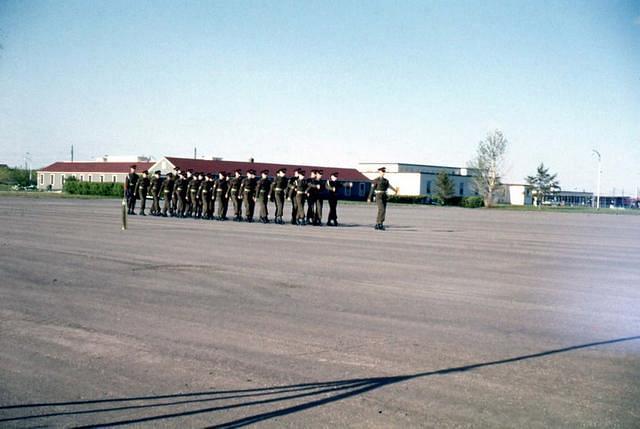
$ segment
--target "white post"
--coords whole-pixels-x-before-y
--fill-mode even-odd
[[[593,149],[593,153],[597,154],[598,160],[598,171],[597,184],[596,205],[596,209],[600,210],[600,196],[601,174],[601,155],[598,150]]]

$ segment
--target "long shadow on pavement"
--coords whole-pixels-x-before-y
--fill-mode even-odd
[[[143,410],[155,408],[211,402],[232,401],[228,403],[183,411],[115,420],[109,420],[82,427],[118,426],[177,418],[254,406],[274,405],[279,407],[271,411],[257,413],[244,417],[211,426],[213,428],[237,428],[262,421],[295,413],[352,397],[389,385],[418,378],[464,372],[486,367],[513,363],[588,348],[632,341],[640,340],[640,335],[593,342],[498,360],[405,375],[384,377],[362,378],[248,389],[201,392],[77,401],[23,404],[0,406],[0,412],[37,408],[54,408],[51,412],[0,418],[0,425],[4,422],[14,422],[37,419],[115,412]],[[90,408],[69,411],[63,410],[55,411],[56,407],[79,407]],[[107,408],[94,408],[105,404],[118,404]],[[285,405],[289,401],[298,401],[295,405]]]

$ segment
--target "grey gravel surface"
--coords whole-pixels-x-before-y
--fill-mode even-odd
[[[139,427],[337,427],[640,427],[640,216],[521,212],[428,207],[389,206],[387,232],[374,231],[375,206],[345,205],[340,208],[342,227],[304,227],[154,218],[131,217],[128,231],[120,231],[120,201],[4,198],[0,198],[0,427],[47,427],[130,424]]]

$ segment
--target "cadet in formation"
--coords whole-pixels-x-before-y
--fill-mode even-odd
[[[239,192],[240,197],[243,201],[245,216],[245,221],[249,222],[253,222],[254,213],[256,198],[256,189],[257,181],[255,176],[256,172],[252,169],[247,171],[247,175],[242,181],[241,186]]]
[[[218,205],[218,209],[216,219],[222,221],[227,220],[227,216],[229,195],[229,178],[228,173],[224,172],[220,172],[218,180],[215,183],[215,192],[214,197],[216,200]]]
[[[230,179],[229,184],[229,198],[231,199],[234,211],[234,221],[241,221],[242,217],[242,202],[239,193],[243,178],[242,175],[242,170],[236,169],[234,173],[234,177]]]
[[[385,230],[384,224],[388,197],[387,191],[390,189],[396,194],[398,193],[398,189],[391,186],[388,180],[384,176],[386,172],[385,166],[378,169],[379,176],[373,180],[367,202],[371,202],[374,195],[377,206],[377,215],[375,229],[378,230]]]
[[[277,170],[275,179],[272,183],[269,193],[270,199],[272,198],[275,202],[276,209],[274,222],[278,224],[284,224],[283,218],[285,198],[286,193],[288,189],[288,180],[286,176],[286,168],[282,168]]]
[[[125,196],[127,203],[128,214],[135,215],[134,208],[135,210],[136,196],[137,186],[139,178],[138,174],[136,172],[136,165],[130,165],[130,171],[125,180],[124,186]]]
[[[161,185],[161,170],[156,170],[153,175],[151,179],[150,188],[149,190],[151,194],[152,198],[152,206],[150,212],[151,215],[156,216],[160,216],[160,199],[161,195],[160,191]]]

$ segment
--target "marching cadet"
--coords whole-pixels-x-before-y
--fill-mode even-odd
[[[233,205],[234,211],[234,221],[240,221],[242,213],[242,205],[241,197],[239,193],[241,186],[243,178],[242,177],[242,172],[240,169],[236,169],[234,173],[234,177],[230,180],[229,185],[229,189],[227,197],[231,199]]]
[[[378,210],[377,213],[376,224],[374,228],[377,230],[385,230],[384,223],[388,198],[387,194],[387,190],[390,189],[396,194],[398,193],[398,189],[391,186],[388,180],[384,176],[386,172],[386,167],[381,167],[378,169],[379,175],[376,179],[373,179],[369,195],[367,201],[370,203],[375,192],[375,197]]]
[[[178,200],[179,200],[177,191],[175,189],[175,185],[171,196],[172,206],[171,205],[172,211],[171,209],[172,216],[176,213],[178,212]],[[176,181],[180,178],[182,171],[177,165],[174,169],[173,177],[174,181],[174,186]]]
[[[197,179],[197,183],[193,186],[196,187],[195,204],[193,217],[197,219],[202,219],[202,210],[203,208],[201,191],[202,189],[202,185],[205,181],[205,175],[202,171],[196,174]]]
[[[195,217],[196,210],[197,206],[197,191],[199,187],[200,182],[198,179],[198,173],[192,174],[187,187],[187,204],[188,206],[186,216],[189,217]],[[187,174],[189,177],[189,172]]]
[[[256,185],[256,196],[257,202],[259,209],[259,215],[261,223],[269,223],[268,214],[268,206],[267,208],[271,187],[271,182],[268,177],[269,173],[269,170],[262,170],[261,173],[261,177],[258,181]]]
[[[191,189],[193,185],[192,181],[193,182],[195,178],[193,174],[193,170],[188,168],[186,175],[186,187],[185,204],[185,208],[184,212],[183,217],[191,217],[193,212],[193,207],[194,207],[193,203],[191,199]]]
[[[337,207],[338,195],[339,191],[342,187],[342,183],[338,181],[338,172],[334,172],[326,182],[327,197],[329,205],[329,213],[327,223],[328,226],[338,226],[337,215]]]
[[[212,219],[212,207],[213,175],[210,173],[205,175],[205,179],[201,182],[199,190],[200,199],[202,206],[202,218],[207,219]]]
[[[307,181],[304,176],[305,176],[305,171],[301,169],[298,173],[298,177],[295,182],[296,194],[297,225],[306,225],[304,208],[306,193],[307,185]]]
[[[161,193],[160,195],[161,183],[161,170],[156,170],[151,180],[150,188],[150,192],[152,196],[152,200],[151,215],[156,216],[160,216],[160,199]]]
[[[174,210],[172,203],[174,186],[175,182],[173,178],[173,175],[170,171],[162,183],[161,188],[161,193],[164,199],[162,213],[162,217],[168,217],[167,212],[169,212],[171,216],[173,216]]]
[[[323,170],[317,170],[316,173],[314,183],[317,189],[314,211],[313,225],[322,226],[322,221],[323,205],[326,191],[324,182],[322,180]]]
[[[174,188],[177,195],[177,207],[176,211],[175,216],[180,217],[185,217],[186,209],[186,192],[188,184],[187,178],[184,172],[181,172],[179,177],[176,181]]]
[[[316,176],[317,170],[311,170],[309,179],[307,179],[306,195],[307,205],[306,220],[307,224],[315,224],[315,208],[318,192],[318,186],[316,182]]]
[[[296,169],[293,176],[288,180],[287,193],[287,199],[291,201],[292,208],[291,215],[291,224],[297,224],[297,211],[296,186],[296,182],[299,176],[300,169]]]
[[[145,216],[146,199],[150,183],[150,180],[148,176],[148,171],[144,170],[142,173],[142,177],[138,180],[137,187],[137,193],[138,197],[141,201],[141,205],[139,213],[140,215]]]
[[[130,171],[125,180],[125,186],[124,186],[128,209],[128,214],[133,215],[137,214],[134,211],[136,200],[136,193],[139,177],[136,171],[136,165],[130,165]]]
[[[286,168],[281,168],[276,171],[276,176],[271,186],[269,193],[270,199],[272,195],[275,202],[276,210],[274,222],[277,224],[284,224],[283,217],[284,206],[285,198],[285,193],[288,187],[288,180],[286,176]]]
[[[240,194],[244,204],[245,218],[246,222],[253,222],[254,213],[256,198],[256,187],[257,183],[255,175],[257,173],[252,169],[247,171],[247,176],[243,180],[241,185]]]
[[[216,182],[215,187],[215,197],[218,201],[218,205],[217,220],[222,221],[226,221],[227,219],[228,202],[229,184],[229,180],[228,173],[224,171],[219,173],[219,178]]]

